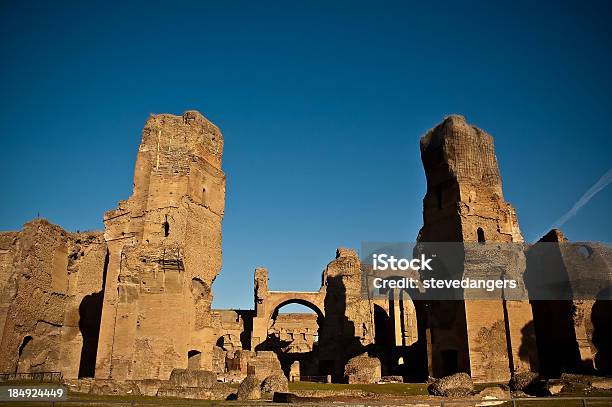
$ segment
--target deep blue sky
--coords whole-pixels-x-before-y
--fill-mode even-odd
[[[3,187],[0,202],[0,230],[15,230],[38,213],[69,230],[101,229],[102,213],[130,195],[134,162],[143,124],[149,114],[197,109],[222,128],[225,139],[224,169],[228,177],[226,215],[223,227],[224,266],[214,286],[215,307],[252,307],[252,269],[267,265],[272,289],[317,290],[323,267],[333,258],[336,246],[359,247],[361,241],[414,241],[422,221],[421,208],[425,187],[418,147],[419,137],[449,113],[459,113],[494,136],[507,200],[516,207],[526,240],[534,240],[562,215],[611,167],[612,123],[612,14],[609,2],[555,1],[439,3],[375,2],[170,2],[36,2],[0,1],[0,165]],[[612,241],[612,186],[597,195],[562,228],[569,238]]]

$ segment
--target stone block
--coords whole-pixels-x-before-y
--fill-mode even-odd
[[[261,391],[264,393],[272,393],[279,392],[284,393],[288,392],[288,379],[284,375],[280,374],[275,374],[270,376],[269,376],[264,379],[261,385]]]
[[[381,378],[381,365],[380,360],[374,357],[370,357],[366,352],[349,360],[345,367],[345,371],[344,374],[345,378],[349,384],[362,384],[377,383]]]
[[[187,387],[212,388],[215,383],[217,383],[217,376],[214,372],[203,370],[181,369],[173,369],[173,370],[168,381],[169,386],[182,387]]]
[[[449,397],[464,397],[469,395],[473,392],[474,388],[473,382],[470,376],[466,373],[457,373],[452,375],[443,377],[438,379],[428,386],[428,391],[430,395]]]
[[[138,387],[133,381],[119,381],[111,379],[97,379],[92,382],[89,392],[89,394],[96,395],[105,395],[136,396],[141,395],[140,389]]]
[[[254,376],[250,375],[245,378],[241,383],[238,389],[237,396],[237,400],[257,400],[261,398],[261,381]]]

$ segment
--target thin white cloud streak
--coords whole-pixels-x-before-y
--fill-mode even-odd
[[[608,186],[612,181],[612,169],[609,169],[596,183],[587,190],[573,206],[573,207],[556,221],[553,224],[549,230],[553,228],[559,228],[567,222],[576,215],[581,208],[585,205],[598,193]]]

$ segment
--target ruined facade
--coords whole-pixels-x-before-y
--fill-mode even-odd
[[[423,215],[424,223],[417,240],[424,242],[497,242],[502,243],[523,242],[515,210],[504,199],[498,165],[491,136],[477,127],[468,124],[463,117],[454,115],[448,117],[440,124],[428,132],[421,140],[421,155],[427,180],[427,190],[423,203],[424,208]],[[470,372],[474,379],[485,382],[508,380],[511,373],[523,370],[530,370],[537,359],[537,355],[518,356],[524,328],[528,326],[532,318],[531,307],[527,301],[480,301],[434,302],[430,304],[431,347],[430,364],[434,376],[444,375],[454,371]],[[525,260],[522,252],[516,252],[515,266],[505,265],[499,268],[508,271],[513,268],[518,280],[522,280],[522,274],[525,270]],[[486,278],[502,278],[495,274],[495,267],[488,267]],[[473,271],[466,258],[464,276],[470,276]]]
[[[4,373],[61,371],[67,377],[92,376],[94,372],[104,286],[105,269],[108,259],[106,243],[101,233],[69,233],[43,219],[36,219],[26,224],[21,232],[9,232],[0,234],[0,355],[0,371]]]
[[[221,223],[224,211],[225,179],[221,166],[223,138],[218,128],[197,112],[189,111],[180,116],[160,115],[150,117],[144,128],[136,162],[133,195],[116,209],[105,214],[105,239],[108,245],[109,261],[95,377],[120,379],[168,378],[173,368],[187,368],[189,357],[199,361],[198,367],[210,370],[212,366],[212,323],[210,311],[212,283],[221,269]]]
[[[43,220],[36,220],[25,225],[23,231],[0,234],[2,348],[10,357],[2,360],[2,372],[61,371],[65,377],[91,377],[120,380],[135,379],[167,379],[174,368],[193,368],[212,369],[213,349],[217,335],[210,308],[212,299],[211,286],[221,267],[221,223],[224,211],[225,177],[221,167],[223,139],[219,129],[197,112],[189,111],[180,116],[166,114],[151,116],[144,127],[136,162],[133,195],[104,216],[105,233],[69,233]]]
[[[344,366],[350,358],[364,352],[367,346],[373,343],[372,321],[370,317],[368,301],[363,298],[362,291],[361,264],[356,252],[349,249],[339,248],[336,252],[336,258],[329,263],[322,273],[322,284],[318,292],[287,292],[269,291],[268,286],[268,273],[266,269],[260,268],[255,271],[254,281],[255,289],[255,310],[252,321],[251,350],[263,350],[275,352],[281,361],[283,369],[287,375],[296,361],[299,365],[299,375],[304,376],[324,376],[331,375],[335,381],[342,381],[344,377]],[[300,330],[292,329],[297,335],[288,336],[289,332],[279,331],[279,324],[294,326],[301,325],[296,316],[279,316],[279,308],[292,303],[304,305],[312,310],[316,316],[316,330],[311,316],[310,322],[306,327],[303,323]],[[307,345],[312,341],[312,346]]]
[[[316,315],[310,314],[302,314],[298,313],[294,314],[280,314],[274,319],[269,331],[272,335],[278,337],[282,343],[287,343],[286,347],[282,348],[283,351],[291,353],[304,353],[311,352],[318,341],[318,323]]]
[[[173,369],[212,370],[223,381],[240,380],[250,370],[262,377],[282,370],[287,377],[330,377],[337,382],[362,380],[345,369],[350,360],[378,358],[382,375],[402,375],[405,380],[418,381],[464,371],[480,382],[506,381],[514,373],[529,370],[557,372],[583,369],[610,372],[610,341],[609,301],[565,301],[560,308],[544,302],[502,299],[439,301],[424,299],[422,293],[406,290],[389,290],[384,297],[370,298],[364,294],[368,275],[355,250],[340,248],[323,271],[320,290],[314,292],[272,291],[268,289],[268,270],[259,267],[254,273],[253,310],[211,310],[212,285],[221,268],[221,229],[225,200],[225,177],[221,167],[224,140],[219,129],[196,111],[177,116],[166,114],[151,116],[145,124],[136,162],[133,195],[104,215],[104,232],[70,233],[39,218],[26,224],[22,231],[0,233],[0,353],[0,373],[59,371],[67,378],[90,377],[118,380],[168,379]],[[523,243],[515,209],[505,201],[491,135],[467,123],[462,116],[449,116],[421,139],[421,152],[427,183],[419,242]],[[480,261],[485,245],[463,252],[462,276],[512,277],[522,282],[521,289],[529,290],[529,273],[542,274],[536,263],[538,245],[511,253],[505,263]],[[278,313],[287,304],[302,304],[314,311],[310,316]],[[595,262],[606,262],[597,250],[572,269],[586,270]],[[559,269],[577,261],[565,251],[559,250]],[[549,332],[565,333],[561,346]],[[554,352],[571,354],[561,362],[553,357]],[[580,280],[579,274],[562,276],[569,282]],[[556,232],[543,240],[562,241]]]
[[[531,300],[540,366],[540,372],[553,377],[567,371],[588,372],[595,371],[609,375],[612,371],[612,286],[612,269],[610,247],[602,243],[584,242],[569,243],[561,231],[553,229],[537,242],[529,247],[526,253],[528,267],[525,276],[525,285],[533,290],[543,284],[555,286],[567,295],[548,299],[546,295],[539,295]],[[580,294],[586,292],[591,294],[586,296]]]

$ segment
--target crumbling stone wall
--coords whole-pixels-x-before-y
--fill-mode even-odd
[[[469,241],[478,241],[478,228],[482,229],[486,241],[507,242],[519,242],[523,241],[514,208],[504,200],[500,175],[493,145],[493,138],[482,130],[467,123],[463,117],[458,115],[450,115],[423,137],[420,142],[421,154],[427,180],[427,191],[423,202],[424,210],[423,215],[424,225],[419,233],[418,241],[446,242]]]
[[[451,115],[421,138],[421,155],[427,180],[427,190],[423,203],[424,208],[423,215],[424,223],[417,240],[425,242],[524,242],[514,208],[504,200],[499,170],[491,136],[479,128],[468,124],[462,116]],[[448,301],[443,304],[431,304],[431,336],[433,340],[428,345],[432,363],[432,375],[440,376],[459,371],[469,372],[476,381],[502,381],[508,379],[512,371],[529,370],[533,362],[520,357],[521,331],[532,321],[531,306],[525,301],[504,302],[500,300],[489,301]],[[500,320],[504,321],[505,330],[510,335],[506,346],[492,350],[500,353],[492,358],[506,363],[494,363],[495,368],[485,367],[492,356],[486,354],[479,342],[483,332],[495,332]],[[500,278],[499,271],[507,265],[489,264],[484,268],[467,260],[464,266],[464,276],[472,276],[484,273],[488,278]],[[512,272],[520,282],[525,269],[525,261],[523,252],[517,250]],[[437,338],[443,338],[442,343]]]
[[[254,281],[255,313],[253,318],[251,350],[273,350],[279,354],[283,364],[283,369],[288,376],[293,363],[299,359],[301,373],[307,375],[332,375],[335,382],[344,381],[344,366],[349,359],[364,352],[366,347],[372,344],[374,336],[371,303],[362,295],[363,285],[360,261],[355,250],[339,248],[333,261],[329,263],[323,272],[322,285],[318,292],[269,291],[268,286],[268,271],[262,267],[255,270]],[[318,343],[314,347],[314,315],[309,319],[310,326],[303,322],[297,323],[295,318],[283,321],[283,317],[277,317],[278,309],[290,303],[298,303],[309,307],[315,312],[318,336]],[[295,340],[295,334],[307,336],[301,342]],[[292,328],[282,328],[283,324]]]
[[[219,129],[198,112],[189,111],[180,116],[165,114],[150,116],[145,125],[136,161],[133,195],[126,201],[120,202],[118,208],[104,214],[105,236],[109,249],[108,284],[106,288],[96,372],[96,377],[120,379],[167,379],[173,368],[187,368],[189,353],[200,352],[200,368],[211,369],[213,349],[216,339],[210,312],[212,297],[211,286],[221,267],[221,223],[224,211],[225,193],[225,176],[221,168],[223,138]]]
[[[419,299],[418,290],[388,289],[385,296],[372,298],[370,302],[372,306],[372,320],[375,354],[380,359],[382,372],[384,376],[396,375],[401,376],[410,381],[425,381],[428,375],[425,339],[423,301]]]
[[[220,375],[231,371],[237,371],[246,375],[247,359],[251,356],[247,356],[250,350],[252,325],[254,311],[250,310],[213,310],[212,313],[213,326],[216,332],[215,336],[216,340],[213,350],[213,363],[212,370]]]
[[[25,224],[21,232],[0,233],[0,352],[3,356],[0,360],[0,372],[21,372],[60,371],[68,378],[93,376],[101,311],[107,248],[100,232],[70,233],[42,219],[37,219]]]
[[[218,331],[216,342],[217,346],[221,347],[226,351],[234,351],[242,349],[250,349],[250,328],[252,324],[253,311],[249,310],[212,310],[213,324]]]
[[[288,314],[280,314],[274,319],[272,324],[269,329],[269,334],[277,336],[283,345],[283,351],[290,353],[301,353],[312,352],[315,340],[318,340],[318,333],[319,327],[316,314],[286,313]]]
[[[264,268],[256,268],[254,275],[254,291],[255,313],[253,317],[252,333],[251,338],[251,350],[266,350],[277,344],[270,341],[275,341],[269,332],[274,319],[275,319],[279,309],[286,305],[293,303],[301,304],[310,308],[316,313],[319,320],[322,320],[325,314],[324,300],[326,297],[326,286],[322,285],[319,291],[313,292],[270,291],[268,288],[268,271]]]
[[[553,229],[527,249],[528,266],[526,276],[526,284],[537,296],[532,302],[537,343],[541,361],[541,373],[554,376],[564,372],[609,374],[612,370],[612,326],[610,294],[611,288],[609,283],[612,279],[611,255],[609,247],[604,244],[589,242],[569,243],[561,231]],[[553,300],[542,299],[542,286],[546,285],[553,287],[558,292]]]
[[[569,356],[551,370],[569,367],[595,369],[602,374],[611,372],[610,302],[597,299],[564,301],[562,318],[557,318],[559,302],[539,307],[535,325],[529,302],[505,300],[422,301],[417,293],[392,291],[387,299],[368,300],[363,294],[362,266],[354,250],[340,248],[323,272],[322,285],[318,292],[270,292],[267,269],[255,270],[255,310],[211,310],[212,284],[221,267],[221,224],[224,212],[225,176],[221,168],[223,138],[218,128],[197,112],[189,111],[180,116],[165,114],[151,116],[145,125],[137,157],[132,196],[104,215],[105,233],[70,233],[40,218],[26,224],[21,232],[0,232],[0,372],[62,371],[67,378],[96,376],[97,380],[115,379],[157,382],[168,378],[174,369],[209,369],[228,381],[242,380],[249,370],[258,377],[298,370],[333,376],[334,381],[343,381],[347,361],[367,358],[366,353],[380,360],[376,372],[390,373],[404,359],[404,378],[416,365],[425,364],[429,375],[441,376],[461,371],[469,372],[477,382],[505,381],[511,373],[538,369],[537,334],[540,349],[548,349],[547,363],[554,359],[556,348],[547,348],[547,333],[564,333],[567,340],[561,350]],[[422,228],[417,239],[424,242],[472,242],[523,243],[514,207],[505,202],[491,135],[466,123],[462,116],[449,116],[421,139],[421,154],[427,179]],[[529,248],[526,259],[522,250],[515,250],[502,262],[494,256],[483,256],[486,245],[463,252],[463,276],[493,278],[510,277],[522,282],[526,268],[538,274],[538,245]],[[577,290],[592,267],[611,271],[601,247],[578,245],[558,248],[558,263],[570,290]],[[317,314],[316,320],[277,316],[278,309],[291,302],[310,306]],[[285,366],[274,351],[274,336],[289,344],[280,351],[303,355]],[[565,241],[559,231],[553,231],[542,240]],[[318,327],[319,341],[314,345],[314,321]],[[609,286],[601,286],[602,298]],[[575,255],[584,248],[588,255]]]
[[[367,300],[362,294],[363,285],[361,270],[361,263],[356,252],[351,249],[339,248],[336,253],[336,258],[328,264],[323,273],[323,283],[326,288],[325,305],[325,317],[319,335],[320,346],[318,356],[320,367],[320,372],[325,375],[330,374],[335,382],[342,382],[344,378],[344,368],[349,359],[364,352],[367,346],[373,344],[374,334],[372,312],[371,306]]]

